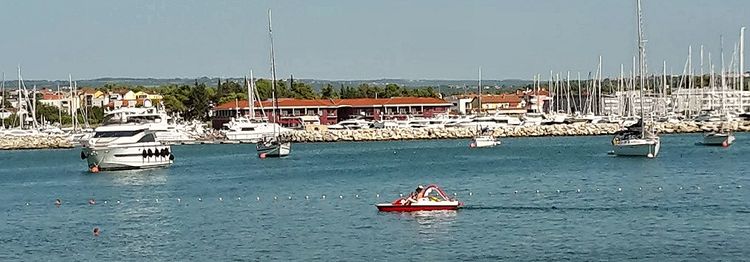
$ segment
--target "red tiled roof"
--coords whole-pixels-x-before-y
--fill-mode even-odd
[[[305,99],[283,98],[278,100],[279,107],[339,107],[343,106],[360,107],[368,107],[388,105],[439,105],[450,106],[451,104],[439,98],[423,97],[394,97],[392,98],[379,98],[335,99]],[[222,110],[221,109],[247,108],[249,105],[247,100],[241,100],[239,101],[229,101],[218,106],[214,109]],[[262,106],[268,108],[272,107],[272,103],[270,100],[262,101]],[[259,107],[261,103],[255,102],[255,106]]]
[[[482,95],[482,99],[481,102],[484,103],[519,103],[521,102],[521,98],[519,96],[515,95],[506,94],[502,94],[500,95]]]
[[[63,96],[61,95],[56,94],[52,93],[44,93],[42,97],[42,100],[59,100],[63,98]]]

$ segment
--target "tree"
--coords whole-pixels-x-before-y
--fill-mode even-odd
[[[295,98],[304,99],[313,99],[318,98],[318,96],[315,92],[310,85],[300,82],[295,82],[290,89],[291,93],[291,97]]]
[[[331,84],[326,84],[321,90],[321,98],[328,99],[335,98],[339,98],[339,96],[336,91]]]
[[[209,99],[205,84],[201,83],[200,84],[193,86],[190,91],[189,98],[187,103],[185,103],[187,110],[186,118],[190,120],[197,119],[202,121],[206,120],[208,116],[209,106]]]

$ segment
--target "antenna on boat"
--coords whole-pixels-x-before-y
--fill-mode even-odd
[[[645,44],[646,40],[644,39],[643,30],[643,24],[641,4],[641,0],[637,0],[637,15],[638,19],[637,23],[638,33],[638,39],[639,61],[639,77],[641,87],[640,94],[640,107],[641,123],[644,123],[644,111],[645,111],[643,99],[643,95],[645,83]],[[645,137],[645,124],[642,125],[641,132],[641,138]]]
[[[278,123],[279,118],[277,112],[277,106],[276,83],[275,57],[274,50],[274,46],[272,34],[272,14],[271,9],[268,9],[268,24],[270,44],[271,75],[272,77],[272,95],[273,113],[274,123]],[[274,126],[274,137],[276,134],[276,125],[272,125]]]

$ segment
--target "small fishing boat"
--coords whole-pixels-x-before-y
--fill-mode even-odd
[[[734,134],[730,131],[721,131],[715,132],[708,133],[704,135],[702,144],[712,146],[720,146],[727,147],[731,145],[735,140]]]
[[[419,186],[410,196],[399,198],[390,203],[377,204],[376,206],[379,211],[388,212],[406,212],[425,211],[448,210],[456,210],[464,204],[448,197],[446,193],[436,185],[433,184],[426,187]]]

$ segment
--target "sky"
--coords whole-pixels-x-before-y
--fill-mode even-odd
[[[16,79],[17,65],[21,66],[24,79],[67,79],[68,73],[77,79],[108,77],[164,78],[239,77],[254,72],[255,77],[268,77],[270,73],[268,25],[267,11],[272,10],[277,76],[334,80],[396,78],[405,79],[475,79],[481,66],[483,79],[531,79],[535,73],[548,79],[550,71],[588,74],[597,69],[598,59],[602,55],[604,75],[617,76],[623,63],[627,71],[636,52],[636,16],[634,0],[464,0],[460,1],[416,0],[351,1],[347,0],[310,1],[300,0],[278,1],[129,0],[13,1],[0,1],[0,72],[5,72],[7,79]],[[681,73],[691,44],[694,52],[693,64],[698,68],[700,44],[705,46],[706,69],[708,52],[712,52],[713,62],[720,69],[720,36],[724,35],[724,47],[727,63],[738,40],[740,27],[750,25],[750,0],[643,0],[648,63],[651,71],[661,71],[662,61],[667,61],[667,72]]]

